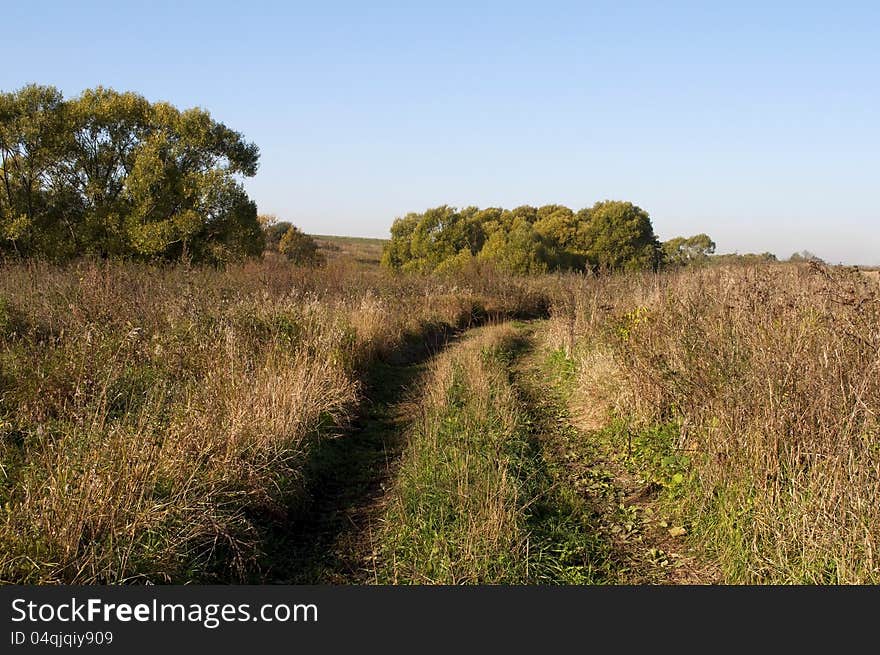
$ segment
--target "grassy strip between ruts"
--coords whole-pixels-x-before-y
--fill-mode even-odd
[[[595,517],[581,496],[557,481],[552,464],[545,460],[541,440],[544,422],[531,412],[512,380],[510,366],[527,345],[520,329],[508,324],[481,329],[435,360],[419,391],[421,411],[411,425],[407,447],[388,501],[381,532],[379,581],[398,583],[570,583],[606,582],[607,550],[591,522]]]

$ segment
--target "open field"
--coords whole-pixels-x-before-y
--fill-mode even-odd
[[[389,274],[373,265],[378,240],[317,238],[340,248],[324,268],[297,267],[275,259],[214,269],[120,263],[4,264],[0,278],[0,495],[0,578],[3,582],[246,581],[364,583],[843,583],[880,581],[880,514],[880,292],[868,275],[813,264],[699,268],[658,274],[508,276],[487,267],[456,276]]]
[[[586,424],[605,434],[666,500],[704,554],[720,568],[723,581],[754,583],[875,583],[880,579],[878,498],[880,478],[880,292],[857,271],[812,265],[710,269],[660,277],[648,276],[576,282],[569,292],[569,303],[555,307],[551,321],[552,344],[570,357],[575,371],[571,405]]]
[[[547,306],[524,282],[500,277],[470,289],[463,281],[444,283],[424,277],[365,276],[360,268],[340,262],[315,271],[267,261],[218,270],[87,262],[61,268],[37,263],[5,265],[0,280],[0,498],[5,509],[0,527],[0,579],[9,582],[118,582],[126,580],[174,581],[242,578],[257,559],[262,538],[256,526],[268,516],[281,517],[302,500],[303,471],[316,440],[342,428],[358,413],[363,375],[378,361],[395,356],[406,343],[497,317],[541,313]]]
[[[360,264],[378,266],[384,245],[387,243],[387,239],[320,235],[312,235],[318,244],[321,252],[329,259],[343,258],[355,261]]]

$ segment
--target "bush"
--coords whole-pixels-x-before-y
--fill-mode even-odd
[[[289,260],[301,265],[317,265],[325,263],[324,255],[319,251],[319,247],[316,241],[310,236],[304,233],[295,226],[290,226],[280,239],[277,250]]]

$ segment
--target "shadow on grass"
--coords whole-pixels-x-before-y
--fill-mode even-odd
[[[404,420],[399,405],[430,359],[464,331],[444,324],[432,326],[422,335],[410,335],[404,346],[385,361],[377,361],[371,367],[364,380],[365,397],[357,421],[341,434],[325,436],[314,445],[305,472],[305,493],[291,497],[287,520],[265,520],[258,526],[262,540],[262,556],[250,582],[274,584],[348,584],[367,583],[373,580],[368,560],[373,550],[371,524],[376,514],[375,510],[393,470],[393,464],[403,448]]]
[[[245,580],[257,584],[360,584],[376,581],[370,557],[374,550],[372,524],[378,513],[377,509],[404,445],[405,416],[402,409],[408,391],[434,356],[470,329],[505,320],[546,318],[549,306],[542,304],[531,310],[502,315],[477,307],[456,326],[443,323],[426,325],[420,332],[408,335],[403,346],[385,359],[374,362],[363,378],[364,396],[357,418],[349,428],[342,430],[330,428],[312,447],[304,474],[304,481],[295,492],[289,494],[286,516],[262,516],[250,517],[260,540],[260,558]]]
[[[525,484],[526,493],[530,498],[526,515],[526,524],[530,534],[529,575],[522,582],[526,584],[604,584],[610,582],[611,549],[598,528],[599,515],[566,475],[557,461],[555,450],[576,444],[581,448],[587,447],[569,421],[553,392],[533,377],[537,373],[522,362],[535,351],[534,331],[526,329],[509,342],[506,349],[509,379],[528,415],[526,441],[528,446],[519,459],[517,474]]]

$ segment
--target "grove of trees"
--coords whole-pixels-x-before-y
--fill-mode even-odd
[[[264,232],[266,252],[278,253],[293,263],[312,266],[324,264],[326,260],[316,240],[288,221],[279,221],[275,215],[259,215],[258,220]]]
[[[686,266],[707,263],[711,255],[715,253],[716,243],[707,235],[703,233],[690,237],[676,237],[662,243],[664,263],[670,266]]]
[[[408,271],[441,271],[463,267],[472,261],[489,261],[501,268],[516,273],[538,273],[554,270],[617,270],[656,269],[663,262],[663,248],[655,233],[648,213],[630,202],[604,201],[576,212],[562,205],[547,205],[539,208],[523,206],[512,209],[468,207],[460,210],[446,205],[419,213],[411,213],[395,221],[391,229],[391,238],[382,257],[383,265],[392,269]]]
[[[185,258],[191,261],[222,262],[262,254],[265,238],[257,219],[256,205],[247,196],[238,178],[257,173],[258,148],[200,108],[180,110],[164,102],[151,103],[138,94],[97,87],[67,101],[54,87],[31,85],[14,92],[0,93],[0,256],[35,256],[58,261],[81,255],[168,260]]]
[[[825,264],[824,260],[817,255],[808,250],[804,250],[793,253],[789,258],[788,262],[799,263],[812,262],[821,264]]]
[[[262,255],[265,249],[300,264],[319,264],[324,260],[316,241],[289,223],[257,215],[257,208],[244,191],[240,178],[256,175],[259,155],[257,147],[198,107],[182,111],[165,102],[150,102],[138,94],[97,87],[67,101],[55,87],[30,85],[13,92],[0,92],[0,257],[36,257],[59,262],[81,256],[218,263]],[[659,242],[647,211],[629,202],[607,200],[577,211],[561,205],[521,206],[514,209],[440,206],[396,219],[381,261],[389,269],[407,271],[451,271],[484,260],[512,273],[529,274],[558,270],[640,270],[671,266],[688,266],[717,260],[714,242],[705,234]]]

